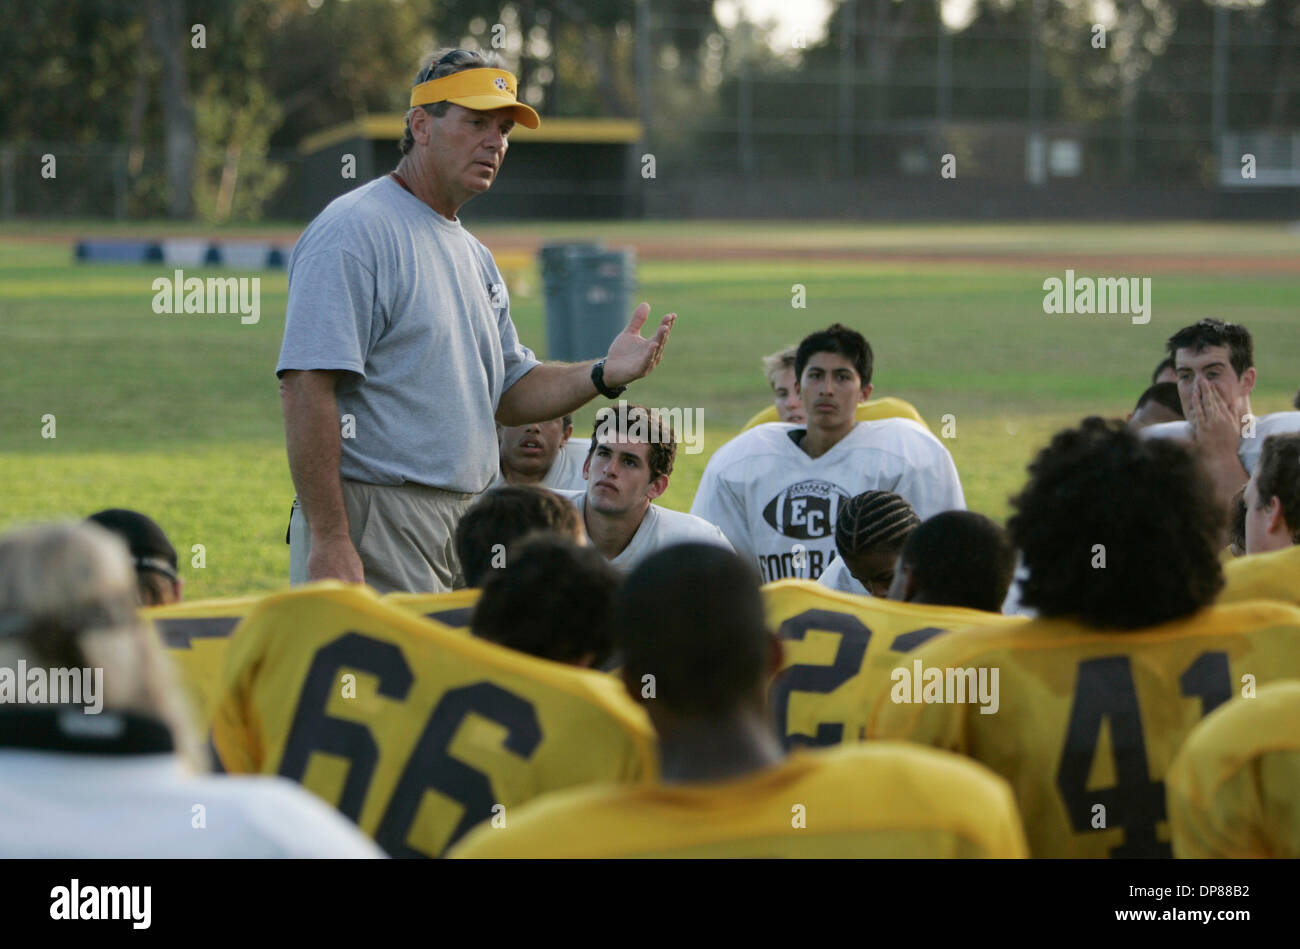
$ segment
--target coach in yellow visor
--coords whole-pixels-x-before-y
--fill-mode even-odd
[[[472,110],[483,111],[512,108],[515,121],[531,129],[539,128],[540,119],[536,111],[529,106],[517,101],[517,79],[513,74],[503,69],[487,68],[471,68],[442,77],[419,82],[411,91],[410,107],[447,102]]]
[[[516,77],[475,51],[451,50],[435,55],[413,82],[397,169],[334,199],[302,233],[289,262],[289,300],[277,373],[280,383],[290,470],[297,493],[288,530],[291,584],[327,579],[367,583],[380,592],[442,593],[465,585],[452,538],[461,516],[500,471],[496,425],[517,426],[562,417],[599,395],[617,399],[627,384],[648,375],[661,356],[676,315],[668,314],[649,338],[640,335],[651,308],[643,302],[601,361],[545,365],[522,343],[511,318],[509,292],[489,250],[464,227],[458,212],[467,201],[489,190],[501,169],[515,124],[534,129],[540,124],[536,111],[518,101]]]

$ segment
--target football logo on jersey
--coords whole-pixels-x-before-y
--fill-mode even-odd
[[[833,535],[840,503],[849,501],[849,495],[837,485],[819,480],[807,480],[793,484],[776,495],[763,509],[763,518],[772,528],[787,537],[798,539],[816,539]]]

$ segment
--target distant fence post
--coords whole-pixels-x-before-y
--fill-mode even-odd
[[[1213,17],[1213,43],[1211,80],[1212,84],[1211,109],[1211,138],[1217,144],[1222,138],[1227,126],[1227,106],[1228,60],[1229,12],[1224,6],[1215,6]]]
[[[127,199],[129,188],[128,159],[128,151],[126,146],[118,144],[112,149],[112,167],[114,202],[114,220],[123,221],[127,216]]]
[[[738,81],[738,96],[739,100],[737,112],[739,156],[740,165],[744,175],[753,176],[755,169],[753,138],[753,120],[752,81],[748,63],[741,66]]]
[[[936,117],[942,122],[947,123],[951,117],[952,83],[952,34],[940,16],[938,20],[938,43],[936,89]]]
[[[0,218],[7,219],[12,219],[16,212],[14,175],[15,157],[15,149],[11,144],[0,145]]]
[[[841,7],[841,50],[839,84],[839,117],[838,154],[839,174],[847,178],[852,176],[854,155],[853,141],[854,131],[854,72],[856,39],[855,30],[857,13],[855,0],[843,0]]]

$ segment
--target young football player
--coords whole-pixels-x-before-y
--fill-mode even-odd
[[[1259,461],[1245,489],[1243,497],[1246,512],[1245,527],[1246,554],[1254,554],[1280,550],[1300,543],[1300,434],[1273,435],[1264,440]]]
[[[536,657],[588,668],[602,668],[614,650],[609,615],[621,575],[593,548],[580,546],[560,535],[532,534],[510,546],[506,567],[489,572],[469,626],[476,636]],[[581,622],[574,622],[574,605],[580,605]]]
[[[1173,854],[1180,858],[1300,858],[1300,809],[1296,805],[1300,774],[1300,681],[1285,681],[1262,686],[1254,697],[1233,699],[1214,712],[1190,732],[1169,771],[1167,792]]]
[[[1211,606],[1223,580],[1216,545],[1222,526],[1209,483],[1193,455],[1175,440],[1142,440],[1120,422],[1092,418],[1055,436],[1030,466],[1030,482],[1014,501],[1009,533],[1029,572],[1021,593],[1040,616],[1022,624],[952,632],[926,643],[913,657],[918,674],[879,697],[867,733],[872,737],[907,739],[970,755],[1004,776],[1015,788],[1034,857],[1169,857],[1164,779],[1173,756],[1194,724],[1248,683],[1300,676],[1300,609],[1265,602]],[[961,679],[986,674],[997,698],[995,712],[959,698]]]
[[[384,596],[386,602],[450,627],[466,629],[485,580],[508,564],[507,549],[527,534],[548,533],[563,536],[580,545],[585,545],[587,540],[580,516],[573,504],[552,490],[535,485],[506,485],[485,492],[467,511],[458,523],[454,537],[456,552],[468,586],[448,593],[391,593]]]
[[[598,413],[584,468],[587,484],[585,492],[560,492],[578,508],[591,544],[617,568],[626,572],[654,551],[672,544],[693,541],[712,543],[731,549],[719,527],[691,514],[671,510],[652,503],[668,488],[678,446],[670,419],[651,409],[622,402],[616,407],[604,407]]]
[[[794,369],[797,347],[791,346],[763,358],[764,373],[773,392],[774,404],[760,411],[750,418],[741,429],[745,431],[758,425],[776,422],[804,425],[805,419],[803,406],[799,396]],[[924,426],[925,422],[915,407],[905,400],[891,397],[885,397],[862,402],[856,408],[857,421],[871,421],[883,418],[908,418]]]
[[[627,579],[615,599],[614,626],[625,655],[624,686],[647,709],[659,738],[660,782],[636,787],[600,786],[538,800],[498,827],[484,826],[451,854],[462,857],[1015,857],[1023,855],[1023,835],[1008,786],[985,769],[953,756],[899,743],[872,743],[786,755],[764,712],[767,682],[781,662],[781,646],[766,629],[756,572],[733,553],[712,545],[690,544],[665,549],[646,559]]]
[[[945,631],[1004,624],[1005,618],[999,613],[961,607],[939,606],[846,594],[806,580],[784,580],[764,585],[762,592],[767,619],[784,646],[784,666],[771,685],[768,698],[775,725],[787,748],[830,745],[860,740],[877,697],[889,691],[895,668],[911,665],[916,650]]]
[[[1158,364],[1152,375],[1151,384],[1154,385],[1166,383],[1177,383],[1178,379],[1177,371],[1173,357],[1167,356]]]
[[[207,764],[153,629],[137,616],[137,575],[123,541],[93,523],[44,525],[17,529],[0,538],[0,670],[27,669],[15,685],[25,691],[41,680],[49,684],[19,700],[0,684],[0,857],[104,859],[161,858],[375,857],[381,853],[352,826],[303,790],[278,777],[236,781],[206,774]],[[201,829],[190,821],[200,801],[206,818]]]
[[[355,822],[393,857],[435,857],[481,821],[513,822],[516,807],[540,794],[588,783],[638,780],[654,771],[653,737],[644,714],[609,675],[528,655],[424,619],[386,603],[364,586],[324,583],[266,596],[233,635],[227,657],[225,687],[212,724],[212,744],[224,769],[230,773],[283,775],[300,783]],[[582,623],[581,603],[570,616]]]
[[[1228,531],[1229,549],[1230,558],[1220,555],[1226,567],[1233,559],[1245,556],[1246,552],[1245,527],[1246,519],[1245,489],[1244,485],[1234,496],[1229,508],[1230,520]],[[1225,572],[1225,588],[1229,580]]]
[[[178,573],[178,558],[175,550],[162,528],[149,517],[137,511],[125,509],[107,509],[91,515],[87,520],[119,536],[127,546],[136,572],[139,603],[145,607],[167,605],[182,600],[183,582]]]
[[[513,543],[527,534],[536,531],[560,534],[580,544],[586,543],[586,535],[578,511],[569,501],[554,491],[531,485],[510,485],[484,493],[465,514],[458,524],[455,536],[456,551],[469,587],[481,587],[485,578],[493,569],[505,566],[504,552]]]
[[[962,607],[994,613],[998,612],[1008,593],[1016,563],[1015,551],[1002,528],[987,517],[970,511],[951,511],[935,515],[914,529],[903,544],[888,592],[889,599],[912,603]]]
[[[193,600],[142,609],[141,616],[152,623],[169,658],[178,672],[178,679],[189,701],[195,722],[203,733],[207,732],[221,691],[224,662],[230,638],[238,624],[261,600],[260,594],[240,597]]]
[[[960,481],[948,449],[923,426],[901,417],[861,423],[854,417],[857,404],[870,396],[873,359],[871,347],[859,333],[838,324],[804,338],[796,355],[797,384],[807,420],[806,427],[761,424],[722,446],[708,462],[690,511],[719,526],[738,552],[756,563],[765,582],[802,575],[816,580],[836,556],[834,533],[840,506],[865,490],[890,490],[906,499],[922,519],[944,510],[965,508]]]
[[[1258,464],[1243,493],[1244,533],[1245,552],[1251,556],[1238,557],[1225,566],[1225,587],[1219,600],[1226,603],[1258,599],[1273,599],[1300,604],[1300,497],[1300,434],[1273,435],[1265,440]]]
[[[909,535],[921,522],[909,504],[891,491],[867,491],[852,498],[840,508],[835,527],[835,545],[838,556],[822,573],[816,582],[841,592],[881,597],[886,596],[894,576],[895,565],[899,552]]]
[[[1154,384],[1143,392],[1134,409],[1127,417],[1128,425],[1136,431],[1152,425],[1184,420],[1177,384],[1171,382]]]
[[[535,485],[556,490],[579,490],[585,487],[582,470],[586,452],[586,442],[571,440],[573,427],[571,415],[564,418],[518,426],[497,426],[500,455],[500,471],[490,487],[506,485]]]
[[[794,424],[802,424],[805,420],[795,381],[794,366],[797,347],[789,346],[782,350],[764,357],[763,362],[763,370],[774,395],[774,407],[778,416],[777,421]]]

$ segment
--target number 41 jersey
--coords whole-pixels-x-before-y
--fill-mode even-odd
[[[394,857],[436,857],[481,821],[508,820],[509,810],[543,793],[596,781],[627,782],[654,775],[653,733],[644,714],[609,676],[528,656],[454,631],[390,605],[362,587],[330,585],[267,596],[236,630],[227,655],[224,690],[213,723],[213,746],[227,772],[279,774],[296,780],[347,815]]]
[[[1033,857],[1171,857],[1164,777],[1187,734],[1204,715],[1258,683],[1300,676],[1300,609],[1263,601],[1206,608],[1190,617],[1135,631],[1101,631],[1062,619],[1039,619],[1017,626],[961,631],[937,638],[916,652],[929,688],[881,693],[867,728],[870,737],[907,739],[971,756],[1007,779],[1014,789]],[[978,704],[952,702],[947,685],[968,670],[986,671],[1000,699],[990,715]]]

